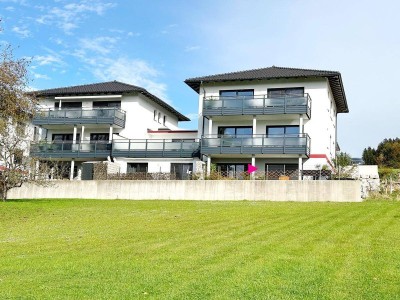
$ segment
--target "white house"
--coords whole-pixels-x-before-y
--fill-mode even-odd
[[[340,72],[276,67],[273,67],[185,79],[186,84],[199,94],[199,114],[198,137],[201,141],[201,152],[203,159],[207,161],[208,173],[213,163],[218,170],[233,173],[246,171],[249,164],[257,167],[260,172],[278,171],[284,174],[295,174],[301,178],[302,170],[315,170],[324,165],[333,169],[332,161],[335,157],[338,146],[337,139],[337,114],[349,112]]]
[[[140,87],[115,81],[99,83],[43,90],[35,92],[41,103],[40,113],[33,118],[33,123],[36,127],[35,141],[31,146],[30,154],[44,160],[63,161],[69,161],[71,167],[70,178],[77,178],[83,162],[111,160],[119,164],[121,173],[138,172],[166,172],[175,171],[180,178],[193,169],[193,165],[199,156],[199,142],[197,138],[197,131],[189,131],[181,130],[178,126],[178,121],[189,121],[189,119],[159,98]]]

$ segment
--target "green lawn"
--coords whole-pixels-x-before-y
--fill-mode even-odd
[[[223,202],[165,201],[38,200],[0,203],[0,299],[380,299],[400,299],[400,202],[386,201],[368,201],[363,203]]]

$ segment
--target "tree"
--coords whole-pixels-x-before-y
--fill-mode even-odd
[[[352,175],[354,170],[354,166],[350,166],[352,165],[351,157],[348,153],[344,152],[341,152],[336,155],[336,157],[333,161],[336,171],[334,175],[333,173],[333,178],[337,179],[352,178]]]
[[[370,147],[366,148],[365,148],[363,152],[362,157],[363,160],[366,165],[376,165],[376,150]]]
[[[33,94],[27,93],[29,82],[27,68],[30,62],[25,59],[15,59],[10,45],[0,46],[0,195],[4,202],[7,198],[7,193],[11,188],[20,186],[25,182],[33,181],[38,183],[43,179],[38,172],[40,171],[34,159],[29,157],[30,123],[35,113],[36,104],[36,100]]]
[[[364,149],[363,154],[363,159],[366,164],[376,164],[380,167],[400,168],[400,141],[399,137],[394,139],[384,139],[378,146],[376,150],[370,147]]]

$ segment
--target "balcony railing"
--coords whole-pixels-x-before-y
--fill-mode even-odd
[[[285,97],[278,97],[268,98],[267,95],[230,97],[208,97],[203,100],[203,116],[219,116],[242,115],[265,115],[288,114],[305,114],[309,119],[311,116],[311,97],[306,93],[300,96],[293,95]]]
[[[38,110],[33,120],[33,125],[50,125],[73,124],[106,124],[115,125],[121,128],[125,127],[126,112],[118,108],[95,108],[91,109],[79,108],[76,109],[46,109]]]
[[[119,157],[153,158],[184,158],[199,157],[200,143],[192,140],[184,140],[174,141],[162,139],[157,140],[155,139],[144,139],[140,140],[136,139],[132,139],[128,140],[113,140],[112,156]]]
[[[201,153],[204,154],[296,154],[309,156],[310,152],[310,137],[306,134],[289,134],[287,135],[275,135],[235,136],[207,136],[202,138],[201,147]]]
[[[71,141],[58,141],[56,142],[44,142],[32,143],[30,148],[30,152],[31,156],[42,158],[105,158],[111,154],[112,144],[102,141],[91,141],[76,143],[75,144]]]
[[[110,143],[99,141],[88,141],[73,144],[72,141],[50,142],[46,142],[32,143],[30,150],[31,156],[43,158],[106,158],[107,156],[122,157],[147,158],[190,158],[199,156],[200,143],[189,140],[172,141],[170,140],[136,140],[138,139],[124,140],[114,140]]]

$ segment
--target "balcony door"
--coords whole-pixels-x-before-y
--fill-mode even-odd
[[[288,125],[290,126],[267,126],[266,128],[266,132],[267,136],[277,137],[290,136],[298,136],[299,132],[299,126],[294,126]]]

